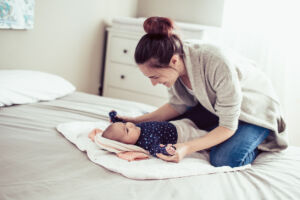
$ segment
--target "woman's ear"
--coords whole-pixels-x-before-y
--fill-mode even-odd
[[[182,68],[180,60],[181,59],[179,55],[178,54],[174,54],[171,58],[169,65],[169,66],[179,73],[182,71]]]
[[[178,54],[174,54],[171,58],[169,65],[173,67],[175,67],[177,64],[180,58]]]

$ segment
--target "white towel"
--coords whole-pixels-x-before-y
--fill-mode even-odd
[[[209,161],[209,154],[205,151],[194,153],[186,157],[178,163],[167,162],[151,156],[149,159],[145,160],[129,162],[117,157],[112,153],[101,149],[93,142],[88,137],[88,135],[95,127],[104,130],[110,123],[106,121],[88,122],[82,122],[76,121],[74,122],[65,123],[57,125],[57,130],[65,136],[69,141],[73,143],[82,151],[86,151],[88,156],[91,161],[104,167],[110,170],[118,173],[132,179],[163,179],[189,176],[205,174],[243,170],[251,167],[251,164],[245,166],[232,168],[228,166],[218,167],[212,166]]]
[[[101,148],[101,149],[106,150],[110,152],[115,153],[118,157],[128,161],[133,161],[138,160],[147,159],[150,157],[150,153],[144,149],[136,145],[122,143],[117,141],[108,139],[103,137],[102,135],[104,129],[96,129],[91,133],[95,134],[94,139],[95,144]]]

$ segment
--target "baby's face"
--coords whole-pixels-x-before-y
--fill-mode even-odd
[[[121,122],[116,122],[111,125],[112,127],[112,132],[118,139],[118,141],[128,144],[135,144],[137,141],[140,135],[141,129],[134,124],[130,122],[123,123]]]

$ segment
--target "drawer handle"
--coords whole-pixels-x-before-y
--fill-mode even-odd
[[[125,79],[125,75],[121,75],[120,77],[121,79]]]
[[[125,54],[129,51],[126,49],[124,49],[123,52]]]

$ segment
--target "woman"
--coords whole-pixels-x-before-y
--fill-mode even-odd
[[[232,54],[228,54],[220,48],[207,44],[182,42],[178,36],[173,33],[173,23],[169,18],[151,17],[144,22],[145,35],[140,39],[135,52],[135,60],[142,73],[151,80],[153,85],[162,84],[169,88],[170,101],[155,111],[135,118],[119,117],[124,120],[136,123],[148,121],[166,121],[184,118],[190,118],[201,129],[209,131],[206,135],[190,141],[176,144],[176,153],[172,156],[157,154],[158,157],[166,161],[178,162],[189,154],[206,149],[210,149],[210,163],[215,166],[228,166],[235,167],[252,163],[260,151],[278,151],[287,148],[285,125],[279,110],[279,103],[269,80],[250,62],[244,58]]]

